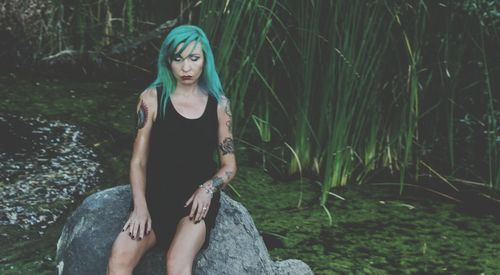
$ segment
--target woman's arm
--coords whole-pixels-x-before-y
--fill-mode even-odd
[[[146,232],[147,235],[151,229],[151,222],[145,196],[146,182],[146,174],[147,160],[149,153],[149,142],[153,119],[156,114],[156,89],[149,89],[141,93],[137,107],[137,131],[133,146],[132,156],[130,162],[130,180],[134,209],[123,229],[129,228],[129,234],[134,239],[137,235],[141,240]]]
[[[232,130],[232,116],[230,108],[230,103],[229,99],[223,96],[222,100],[218,106],[217,110],[219,123],[218,130],[218,136],[219,142],[218,149],[221,166],[218,172],[207,182],[202,185],[208,188],[214,188],[218,191],[226,187],[229,182],[234,178],[237,168],[234,150],[234,146]]]
[[[188,200],[185,205],[186,207],[192,203],[191,210],[189,217],[195,221],[193,222],[198,222],[205,217],[210,203],[212,194],[206,193],[219,191],[227,185],[231,179],[233,179],[236,174],[237,169],[234,151],[234,147],[232,131],[232,115],[230,109],[230,102],[225,96],[223,99],[219,104],[217,109],[218,119],[218,136],[219,144],[218,149],[221,165],[220,169],[218,171],[212,178],[201,185]]]

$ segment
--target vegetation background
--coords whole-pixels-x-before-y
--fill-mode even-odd
[[[479,272],[500,270],[500,263],[491,256],[498,246],[487,246],[498,227],[498,208],[500,184],[500,108],[499,104],[500,58],[500,4],[494,0],[372,0],[368,1],[194,0],[161,1],[157,0],[28,0],[24,1],[1,1],[0,32],[3,112],[62,118],[85,128],[91,133],[88,144],[101,144],[96,149],[103,163],[105,183],[99,188],[127,183],[127,164],[133,132],[133,111],[138,93],[153,80],[159,47],[168,30],[179,24],[196,24],[203,28],[211,41],[217,66],[225,91],[231,100],[239,164],[247,167],[229,191],[250,209],[275,258],[297,257],[304,260],[319,274],[342,272]],[[51,256],[62,223],[53,226],[42,239],[32,231],[30,239],[2,254],[2,269],[14,272],[52,269]],[[434,248],[431,240],[447,235],[447,243],[464,244],[463,230],[473,230],[475,236],[464,253],[460,247],[444,248],[437,240]],[[485,216],[455,216],[457,209],[471,209],[473,213],[490,214]],[[38,244],[42,252],[26,256],[27,246]],[[428,235],[429,223],[440,223],[444,227]],[[77,91],[77,99],[69,99],[68,90]],[[445,222],[455,220],[464,226],[453,227]],[[39,105],[30,105],[29,99],[35,97]],[[16,227],[5,227],[9,235]],[[281,218],[283,211],[291,214]]]

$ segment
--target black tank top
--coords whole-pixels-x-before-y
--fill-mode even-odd
[[[217,171],[217,165],[214,159],[218,142],[218,130],[217,101],[210,93],[203,113],[199,118],[191,119],[185,117],[178,113],[169,98],[167,102],[165,117],[162,117],[160,110],[161,106],[160,102],[162,89],[157,87],[157,100],[158,104],[157,116],[151,128],[149,154],[147,164],[146,189],[146,199],[155,233],[158,237],[160,244],[167,245],[170,239],[175,232],[175,226],[178,220],[189,213],[190,207],[185,208],[184,204],[198,187],[202,183],[211,179]],[[205,221],[208,233],[213,226],[219,207],[220,194],[215,192]]]
[[[159,192],[166,196],[172,188],[187,191],[191,190],[212,177],[216,171],[216,164],[213,157],[217,147],[217,129],[218,125],[216,100],[209,94],[203,114],[199,118],[191,119],[187,118],[178,113],[169,97],[167,103],[165,117],[162,117],[159,109],[151,131],[149,156],[147,164],[147,186],[155,195]],[[161,97],[161,88],[157,93],[158,104]],[[161,108],[159,103],[157,108]]]

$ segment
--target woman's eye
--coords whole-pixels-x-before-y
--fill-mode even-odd
[[[180,57],[176,57],[175,56],[174,61],[179,62],[182,60]]]
[[[193,61],[195,61],[199,60],[199,57],[191,57],[192,62]]]

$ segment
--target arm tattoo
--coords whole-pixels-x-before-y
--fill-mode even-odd
[[[220,189],[222,187],[223,183],[224,183],[222,178],[218,176],[214,176],[212,179],[212,186],[217,189]]]
[[[232,171],[225,171],[225,175],[227,176],[228,180],[229,180],[233,173]]]
[[[145,126],[146,120],[148,116],[148,109],[147,107],[141,99],[140,106],[140,108],[138,112],[137,113],[137,128],[138,130],[143,128]]]
[[[227,115],[231,118],[232,118],[232,114],[231,112],[229,99],[228,98],[225,106],[225,111]]]
[[[219,143],[219,148],[223,155],[234,153],[234,148],[233,139],[229,137],[228,137],[224,139],[224,140],[220,145]]]
[[[225,112],[228,116],[230,118],[226,121],[226,125],[230,133],[232,130],[232,115],[230,107],[230,102],[228,98],[225,107]]]

